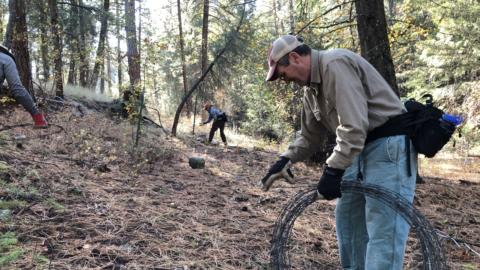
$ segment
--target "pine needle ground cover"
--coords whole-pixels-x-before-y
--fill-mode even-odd
[[[169,137],[155,127],[144,126],[138,149],[132,149],[132,127],[128,122],[109,118],[102,112],[91,110],[80,116],[70,106],[48,112],[49,123],[61,126],[61,131],[54,133],[54,128],[38,131],[26,126],[0,131],[0,204],[2,212],[0,226],[0,262],[3,269],[268,269],[270,260],[270,243],[275,222],[282,209],[295,194],[315,184],[320,174],[319,168],[301,164],[295,165],[296,187],[280,182],[266,194],[256,185],[278,155],[278,150],[268,150],[252,145],[223,147],[212,145],[208,146],[187,136],[181,140]],[[425,175],[425,184],[418,185],[414,204],[436,228],[455,238],[468,240],[472,244],[480,244],[480,169],[463,159],[453,158],[437,162],[447,167],[437,168],[435,159],[421,165],[421,174]],[[291,254],[297,269],[320,261],[339,266],[333,213],[334,203],[330,202],[310,209],[298,219],[292,231]],[[480,269],[480,256],[446,239],[444,243],[449,262],[453,269]],[[0,114],[0,122],[4,126],[12,126],[31,121],[21,109]],[[405,266],[414,268],[421,259],[418,246],[413,235],[410,240]],[[205,158],[205,169],[192,170],[187,161],[191,155]],[[454,166],[455,174],[440,174],[451,169],[447,166]],[[13,139],[20,133],[27,138],[20,141]],[[478,246],[470,245],[475,250],[479,250]]]

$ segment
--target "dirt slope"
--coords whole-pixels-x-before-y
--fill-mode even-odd
[[[207,146],[190,139],[181,140],[170,138],[155,127],[145,127],[138,149],[132,151],[132,128],[128,123],[110,119],[100,112],[90,111],[81,118],[73,108],[67,107],[48,114],[52,127],[46,130],[33,130],[29,127],[10,127],[22,123],[30,123],[28,116],[20,110],[0,113],[0,191],[0,236],[17,240],[8,245],[0,241],[0,269],[268,269],[270,243],[273,226],[280,211],[295,193],[315,184],[320,169],[300,164],[294,168],[298,184],[294,187],[282,182],[265,194],[256,184],[276,158],[277,153],[254,148]],[[480,168],[468,164],[469,179],[426,178],[426,183],[418,186],[415,204],[437,228],[455,238],[467,240],[473,249],[480,253]],[[314,205],[297,221],[293,234],[291,254],[297,269],[322,269],[321,265],[338,265],[337,249],[334,235],[333,202],[320,202]],[[449,241],[444,241],[452,269],[480,269],[480,256]],[[199,156],[206,159],[206,169],[192,170],[187,163],[190,156]],[[416,255],[420,251],[414,247],[409,248],[405,269],[414,268],[421,256]],[[26,135],[26,140],[15,141],[14,137],[19,134]]]

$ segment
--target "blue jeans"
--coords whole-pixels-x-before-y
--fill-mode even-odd
[[[409,226],[400,215],[378,200],[364,196],[363,194],[343,193],[341,198],[337,202],[335,213],[336,221],[337,237],[343,269],[393,270],[402,269],[406,243],[408,236]],[[366,145],[363,151],[355,158],[353,163],[346,171],[343,177],[343,181],[364,181],[365,183],[378,185],[396,192],[400,194],[412,203],[413,200],[416,182],[417,162],[417,154],[411,143],[411,155],[410,159],[411,167],[411,177],[407,172],[407,155],[405,145],[405,136],[401,135],[378,139]],[[363,179],[357,179],[359,169],[363,175]]]

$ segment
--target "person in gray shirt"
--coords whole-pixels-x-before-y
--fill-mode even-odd
[[[6,47],[0,45],[0,85],[2,85],[6,79],[14,99],[25,108],[26,111],[30,113],[33,119],[34,123],[34,128],[47,128],[48,124],[45,119],[44,115],[40,113],[31,96],[22,84],[19,75],[16,65],[15,60],[13,56]]]

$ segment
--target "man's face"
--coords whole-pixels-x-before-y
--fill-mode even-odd
[[[309,56],[302,56],[292,51],[289,55],[289,65],[286,66],[278,65],[276,69],[277,74],[279,79],[284,81],[288,83],[290,82],[294,82],[301,86],[305,86],[309,84],[310,76],[310,67]]]

